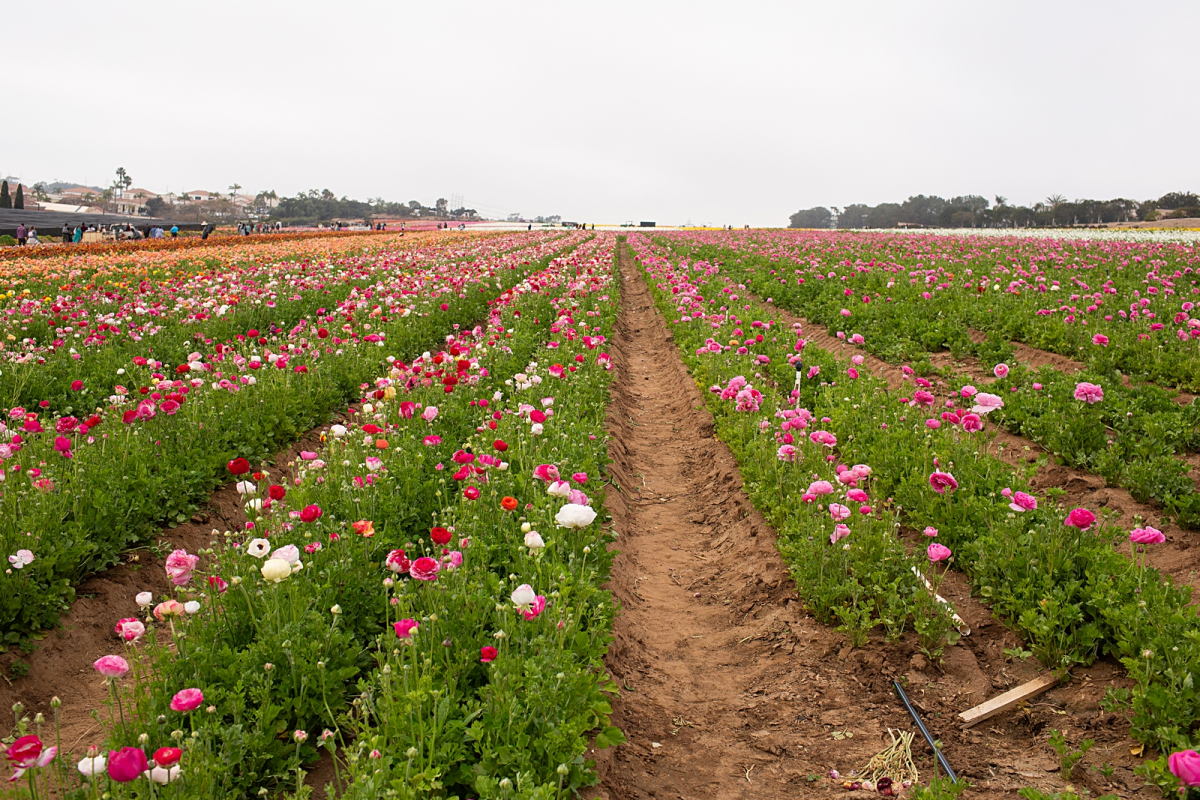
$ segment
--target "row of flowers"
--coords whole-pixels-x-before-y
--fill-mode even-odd
[[[86,414],[65,414],[51,419],[25,408],[11,409],[0,424],[0,542],[10,567],[0,577],[0,632],[24,636],[56,625],[59,612],[71,602],[77,579],[116,562],[122,552],[147,540],[164,523],[183,522],[224,478],[224,463],[237,456],[261,459],[328,418],[329,412],[362,393],[361,385],[374,375],[385,348],[410,359],[444,338],[447,330],[469,326],[487,315],[488,299],[502,294],[553,257],[557,246],[535,239],[528,251],[503,252],[466,261],[460,251],[428,253],[419,269],[404,270],[393,280],[379,274],[378,281],[405,293],[405,313],[369,316],[382,302],[352,292],[346,300],[373,328],[359,339],[322,337],[322,327],[310,338],[309,327],[296,326],[263,345],[236,341],[176,367],[136,356],[125,377],[140,389],[114,393],[106,405]],[[437,388],[452,392],[455,380],[433,370],[409,375],[415,384],[451,381]],[[580,236],[556,245],[568,246]]]
[[[1141,340],[1127,365],[1109,334],[1089,333],[1059,350],[1093,365],[1086,372],[1068,375],[1049,366],[1034,371],[1017,365],[1008,337],[1041,345],[1034,327],[1055,324],[1019,308],[1004,306],[993,289],[981,295],[965,288],[996,285],[986,271],[1015,272],[1054,295],[1060,280],[1077,292],[1086,290],[1101,262],[1112,270],[1083,312],[1098,314],[1123,294],[1132,296],[1137,310],[1125,315],[1156,316],[1172,310],[1183,330],[1194,330],[1200,338],[1200,318],[1194,317],[1198,276],[1190,251],[1170,252],[1171,259],[1152,258],[1155,248],[1143,248],[1145,265],[1138,270],[1138,251],[1116,254],[1083,251],[1086,261],[1048,267],[1020,247],[1002,253],[1018,263],[1030,258],[1031,267],[994,267],[979,254],[960,267],[958,254],[934,251],[916,257],[890,238],[872,242],[867,249],[876,256],[868,261],[857,238],[821,249],[821,258],[814,262],[808,249],[820,243],[800,238],[791,249],[756,249],[747,242],[725,242],[736,247],[716,247],[711,236],[675,236],[671,244],[678,252],[718,256],[736,283],[730,293],[750,290],[845,337],[847,328],[861,340],[856,343],[885,360],[910,359],[923,376],[935,375],[930,353],[945,346],[958,356],[973,354],[996,369],[996,383],[987,390],[1002,395],[1007,408],[997,417],[1002,425],[1043,445],[1071,465],[1102,474],[1110,484],[1127,488],[1139,501],[1156,503],[1189,527],[1200,527],[1200,499],[1183,453],[1200,451],[1200,403],[1178,404],[1173,392],[1146,383],[1128,384],[1118,367],[1144,378],[1162,377],[1138,366],[1151,351],[1176,368],[1175,376],[1190,381],[1200,368],[1200,344],[1188,333],[1179,348],[1163,347],[1160,341]],[[972,335],[972,328],[992,331],[987,339]],[[1066,303],[1084,302],[1081,295],[1071,294]]]
[[[914,566],[929,572],[929,562],[951,562],[965,571],[981,596],[1022,634],[1043,665],[1060,673],[1105,653],[1121,659],[1134,681],[1131,692],[1110,691],[1105,707],[1128,712],[1134,736],[1164,753],[1189,748],[1200,705],[1190,686],[1200,667],[1197,620],[1188,588],[1175,586],[1145,564],[1145,550],[1164,541],[1163,533],[1137,522],[1122,535],[1113,522],[1082,508],[1066,509],[1029,487],[1027,473],[983,452],[1004,398],[958,384],[929,381],[906,397],[806,341],[800,328],[779,327],[771,306],[746,293],[712,263],[680,261],[639,236],[632,242],[687,362],[699,380],[714,385],[709,404],[717,416],[719,433],[734,448],[753,499],[780,532],[780,547],[810,608],[862,642],[873,628],[892,638],[912,629],[922,647],[935,654],[941,642],[954,641],[954,625],[919,605],[936,610],[936,589],[914,588],[904,575]],[[1147,777],[1172,782],[1165,756],[1144,766]],[[755,403],[738,403],[749,385],[762,397]],[[706,339],[747,348],[709,349]],[[1097,395],[1083,386],[1079,404]],[[897,538],[897,523],[916,534]]]
[[[613,612],[601,587],[610,561],[595,507],[601,500],[595,477],[604,462],[603,423],[608,360],[602,349],[616,311],[609,236],[556,259],[491,302],[487,322],[471,329],[448,326],[440,348],[408,360],[390,356],[345,423],[329,426],[319,451],[303,451],[285,476],[238,458],[227,463],[252,519],[243,530],[215,532],[212,546],[197,554],[176,551],[165,564],[176,590],[170,597],[133,597],[142,612],[115,620],[116,638],[125,647],[95,664],[112,686],[107,742],[86,753],[35,755],[28,739],[8,757],[27,779],[120,797],[147,796],[156,782],[180,797],[243,796],[302,785],[304,770],[325,750],[337,766],[331,794],[358,797],[500,797],[514,786],[562,797],[595,779],[583,756],[588,731],[618,742],[620,733],[608,727],[600,668]],[[441,381],[411,380],[435,372]]]

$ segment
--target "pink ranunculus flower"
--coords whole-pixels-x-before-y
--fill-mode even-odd
[[[1165,536],[1161,531],[1149,526],[1145,526],[1147,527],[1134,529],[1130,534],[1129,538],[1132,543],[1139,544],[1156,544],[1165,542]]]
[[[1096,333],[1092,338],[1093,344],[1106,347],[1109,343],[1109,338],[1102,334]]]
[[[401,620],[393,623],[393,627],[398,638],[402,640],[406,644],[411,644],[413,635],[420,628],[419,623],[415,620],[410,618]]]
[[[942,561],[950,557],[952,552],[949,548],[937,542],[930,544],[927,548],[927,555],[930,560],[934,562]]]
[[[961,425],[964,431],[969,432],[977,432],[983,430],[983,425],[981,417],[977,414],[973,413],[966,413],[961,420]]]
[[[114,655],[106,655],[95,661],[93,665],[96,670],[103,676],[108,679],[118,679],[127,674],[130,668],[128,663],[124,658]]]
[[[433,558],[425,557],[421,557],[412,562],[409,569],[409,573],[412,578],[422,581],[436,581],[441,567],[439,562]]]
[[[933,538],[937,536],[939,532],[938,529],[932,526],[928,526],[923,529],[923,534],[927,537]]]
[[[145,626],[138,618],[125,618],[118,621],[115,627],[115,632],[125,641],[129,643],[137,642],[145,633]]]
[[[437,406],[431,406],[433,405],[424,407],[421,415],[424,420],[431,423],[439,414],[439,410]]]
[[[178,691],[173,697],[169,705],[172,710],[185,713],[193,711],[203,703],[204,696],[201,690],[197,688],[189,688]]]
[[[819,496],[833,493],[834,489],[830,482],[822,480],[812,482],[805,493]]]
[[[1076,385],[1074,393],[1074,399],[1085,402],[1091,405],[1102,401],[1104,396],[1102,387],[1098,385],[1086,382],[1081,382]]]
[[[994,394],[986,393],[978,393],[974,398],[974,404],[971,410],[973,414],[985,415],[1004,406],[1003,399]]]
[[[839,522],[845,519],[851,515],[851,512],[849,508],[841,504],[835,503],[831,503],[829,506],[830,515],[835,521]]]
[[[836,524],[834,531],[830,536],[830,543],[835,544],[840,540],[850,535],[850,528],[844,524]]]
[[[972,398],[978,391],[975,386],[969,384],[963,386],[960,390],[960,396],[963,398]]]
[[[545,609],[547,601],[545,597],[537,594],[533,601],[526,610],[521,611],[526,621],[531,621],[539,616]]]
[[[993,372],[996,378],[1001,379],[1006,378],[1010,371],[1008,365],[1004,363],[999,363],[994,367]]]
[[[1168,759],[1168,765],[1171,772],[1181,783],[1183,787],[1193,787],[1200,786],[1200,755],[1194,750],[1189,749],[1172,753]]]
[[[796,449],[794,445],[788,444],[784,444],[778,448],[777,453],[778,460],[790,463],[794,462],[796,458]]]
[[[1065,525],[1083,530],[1089,529],[1094,523],[1096,518],[1093,512],[1084,508],[1074,508],[1068,515],[1064,522]]]
[[[176,549],[166,558],[165,570],[172,583],[177,586],[184,586],[190,582],[193,571],[200,560],[198,556],[189,554],[183,549]]]
[[[423,444],[427,446],[435,446],[441,443],[441,437],[437,435],[429,435],[423,438]]]
[[[944,494],[948,491],[952,492],[958,488],[958,482],[949,472],[935,471],[929,476],[929,482],[934,491],[940,494]]]
[[[1014,511],[1022,513],[1028,511],[1032,511],[1038,509],[1038,504],[1036,498],[1029,494],[1021,491],[1017,491],[1012,495],[1009,507]]]

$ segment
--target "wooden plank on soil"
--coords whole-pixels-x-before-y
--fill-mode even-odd
[[[1057,678],[1051,673],[1047,673],[963,712],[958,715],[965,729],[1011,708],[1046,691],[1058,682]]]

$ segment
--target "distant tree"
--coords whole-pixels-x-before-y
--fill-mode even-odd
[[[1176,209],[1200,206],[1200,197],[1191,192],[1171,192],[1164,195],[1156,201],[1156,207],[1162,209]]]
[[[47,192],[46,185],[44,182],[38,182],[32,187],[35,200],[42,201],[49,201],[49,196]]]
[[[826,207],[816,207],[798,211],[790,216],[789,228],[830,228],[832,220],[832,213]]]
[[[119,167],[116,171],[116,178],[113,185],[115,189],[120,190],[129,189],[132,185],[133,181],[127,172],[124,167]]]
[[[0,182],[0,209],[12,209],[12,202],[9,191],[7,180]]]
[[[167,202],[162,197],[152,197],[145,203],[145,207],[148,214],[153,217],[161,217],[168,206]]]
[[[867,220],[870,214],[873,209],[869,206],[861,204],[852,204],[846,206],[839,215],[837,224],[839,229],[850,229],[867,227]]]
[[[435,208],[437,216],[448,216],[448,200],[445,198],[438,198],[435,203]]]
[[[13,205],[13,209],[24,209],[24,200],[22,184],[18,184],[15,194]]]
[[[228,187],[229,191],[229,199],[233,200],[236,195],[237,191],[244,187],[236,182]]]

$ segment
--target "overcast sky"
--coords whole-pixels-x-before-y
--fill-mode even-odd
[[[783,225],[799,207],[899,201],[912,194],[999,194],[1024,205],[1049,196],[1147,199],[1172,190],[1200,190],[1200,158],[1193,140],[1200,125],[1194,71],[1200,2],[1053,2],[633,2],[345,2],[8,0],[6,8],[5,113],[0,132],[0,174],[108,185],[117,166],[126,167],[137,186],[157,191],[274,189],[284,195],[316,187],[359,199],[422,200],[458,195],[485,214],[559,214],[576,221]]]

